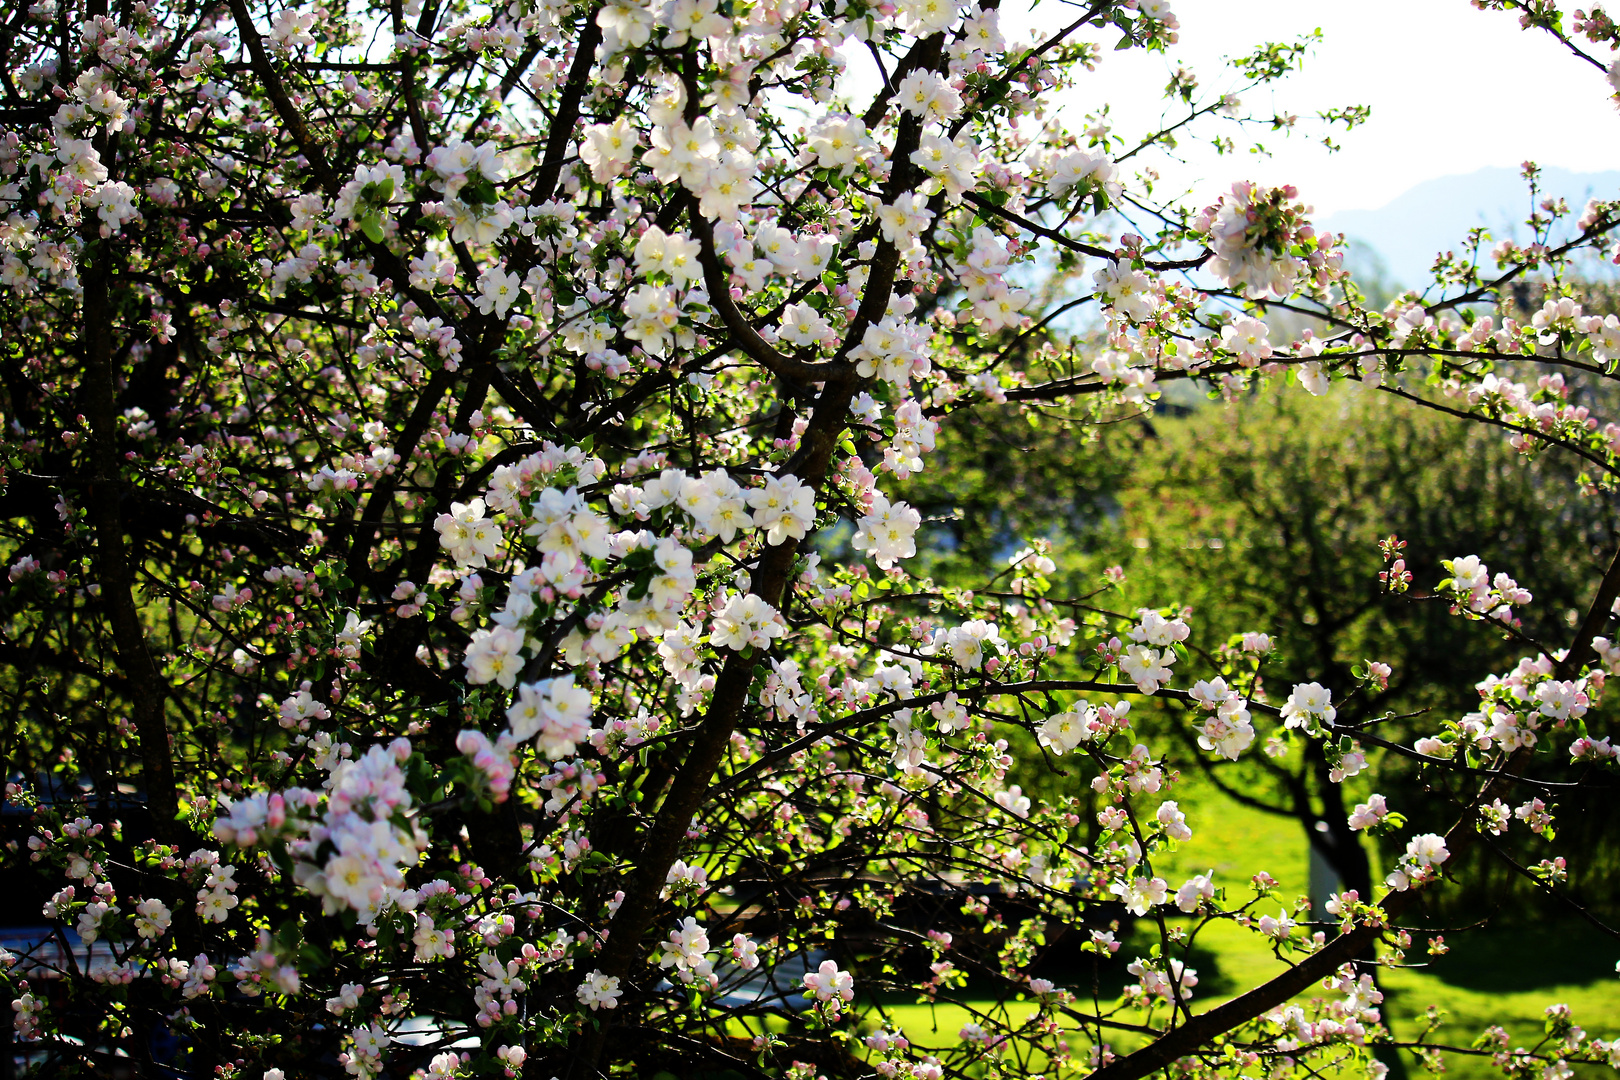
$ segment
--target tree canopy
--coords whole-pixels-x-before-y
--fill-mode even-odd
[[[991,0],[567,0],[260,3],[255,0],[37,0],[0,15],[0,474],[8,902],[31,930],[3,959],[20,1059],[38,1075],[333,1076],[1092,1076],[1102,1080],[1387,1068],[1374,961],[1399,962],[1462,861],[1489,848],[1558,904],[1569,870],[1552,843],[1560,792],[1611,799],[1616,758],[1600,694],[1619,664],[1620,556],[1608,520],[1620,426],[1607,421],[1620,325],[1571,267],[1612,249],[1617,204],[1539,205],[1527,244],[1470,236],[1438,259],[1430,288],[1372,305],[1296,191],[1241,180],[1176,192],[1155,165],[1193,138],[1231,152],[1285,123],[1248,106],[1306,60],[1312,41],[1260,43],[1209,85],[1178,67],[1166,88],[1107,83],[1111,50],[1171,50],[1180,26],[1164,0],[1101,0],[1041,10],[1022,40]],[[1111,514],[1105,458],[1091,474],[1082,433],[1139,424],[1174,395],[1335,394],[1354,381],[1360,408],[1426,408],[1467,433],[1415,430],[1409,454],[1454,436],[1478,447],[1421,493],[1441,534],[1388,543],[1376,565],[1340,564],[1302,582],[1338,595],[1270,609],[1304,627],[1199,625],[1200,568],[1167,551],[1143,580],[1064,576],[1041,538],[950,520],[1010,483],[1006,510]],[[1363,773],[1371,747],[1425,770],[1423,808],[1378,793],[1323,806],[1338,837],[1376,831],[1390,857],[1316,911],[1271,878],[1167,880],[1157,868],[1203,824],[1183,812],[1157,736],[1168,722],[1214,772],[1282,745],[1325,777],[1312,799]],[[1349,536],[1399,492],[1402,461],[1352,428],[1335,460],[1283,478],[1227,434],[1185,444],[1142,513],[1168,528],[1220,484],[1251,542],[1221,555],[1274,589],[1302,550],[1266,493],[1304,484]],[[1454,619],[1443,679],[1325,648],[1272,649],[1416,590]],[[1219,923],[1257,936],[1288,966],[1210,1008],[1188,959],[1199,929]],[[1538,1045],[1482,1037],[1508,1075],[1558,1078],[1620,1054],[1556,1008]],[[1467,520],[1463,503],[1554,484],[1587,494],[1591,507],[1521,535],[1510,518]],[[1601,70],[1618,39],[1607,16],[1494,0]],[[962,1000],[969,983],[984,1007],[947,1047],[908,1039],[886,1002]],[[1067,476],[1019,470],[997,451],[1032,433],[1068,446]],[[1106,98],[1163,91],[1161,128],[1117,130]],[[1550,614],[1534,606],[1534,559],[1578,557]],[[1420,697],[1431,711],[1386,727],[1383,693]],[[1367,117],[1350,103],[1314,118],[1319,136]],[[1131,925],[1154,941],[1118,957]]]

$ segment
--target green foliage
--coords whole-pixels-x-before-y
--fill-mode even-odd
[[[924,558],[938,581],[981,588],[990,561],[999,565],[1028,538],[1049,538],[1059,563],[1053,598],[1092,593],[1104,568],[1118,564],[1126,577],[1121,590],[1093,602],[1118,613],[1181,604],[1204,647],[1177,664],[1177,685],[1220,675],[1256,702],[1280,705],[1296,682],[1318,681],[1331,690],[1342,722],[1359,723],[1387,718],[1375,729],[1385,739],[1410,742],[1477,708],[1480,671],[1507,672],[1521,656],[1563,647],[1576,612],[1584,612],[1620,521],[1606,499],[1582,496],[1573,465],[1553,455],[1524,460],[1498,432],[1349,385],[1320,400],[1281,384],[1227,407],[1161,412],[1083,436],[1066,422],[961,425],[941,450],[959,480],[951,501],[923,475],[906,494],[937,522]],[[1316,746],[1296,740],[1280,761],[1254,750],[1238,762],[1211,762],[1175,720],[1183,706],[1161,700],[1138,705],[1138,729],[1159,736],[1154,750],[1185,770],[1206,769],[1230,796],[1299,820],[1302,841],[1320,817],[1343,835],[1334,865],[1348,883],[1380,879],[1384,868],[1367,863],[1366,848],[1342,827],[1348,802],[1378,790],[1420,831],[1444,828],[1450,812],[1442,780],[1408,759],[1368,746],[1369,770],[1340,786],[1326,776],[1333,762]],[[1437,592],[1447,560],[1467,553],[1512,576],[1534,595],[1513,635],[1495,622],[1462,619]],[[1573,796],[1583,812],[1560,820],[1559,846],[1579,851],[1577,895],[1615,905],[1613,823]],[[1484,848],[1457,864],[1466,887],[1435,894],[1450,915],[1478,909],[1482,894],[1496,898],[1499,912],[1530,911],[1538,888]],[[1415,585],[1401,596],[1382,588],[1380,539],[1402,536]],[[1079,785],[1059,772],[1032,769],[1018,779],[1043,795],[1074,794]],[[1240,634],[1269,632],[1275,646],[1259,670],[1235,648]],[[1385,690],[1368,679],[1368,660],[1393,667]],[[1015,746],[1020,761],[1040,759],[1031,739]],[[1276,724],[1256,718],[1261,740]]]

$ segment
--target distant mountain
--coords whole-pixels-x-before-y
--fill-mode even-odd
[[[1522,222],[1532,209],[1527,186],[1516,169],[1492,167],[1468,174],[1438,178],[1418,184],[1380,209],[1340,211],[1319,223],[1328,230],[1345,233],[1351,242],[1351,263],[1360,273],[1377,272],[1380,262],[1392,284],[1415,286],[1427,281],[1433,260],[1440,251],[1457,249],[1472,227],[1486,226],[1494,238],[1524,239],[1528,232]],[[1620,198],[1620,171],[1584,173],[1549,167],[1540,174],[1539,198],[1563,197],[1577,214],[1591,197]]]

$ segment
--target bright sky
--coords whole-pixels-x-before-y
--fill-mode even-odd
[[[1289,138],[1263,136],[1272,158],[1190,156],[1185,179],[1210,196],[1237,178],[1295,184],[1320,217],[1342,210],[1378,208],[1423,180],[1530,160],[1583,172],[1620,168],[1620,120],[1601,71],[1571,54],[1545,32],[1523,32],[1511,13],[1478,11],[1462,0],[1175,0],[1181,42],[1169,55],[1110,51],[1118,33],[1109,34],[1103,62],[1063,107],[1072,130],[1081,129],[1085,112],[1111,100],[1116,133],[1143,131],[1160,115],[1158,93],[1177,61],[1199,73],[1202,87],[1225,88],[1221,57],[1245,54],[1264,40],[1288,40],[1319,26],[1325,37],[1305,69],[1249,105],[1263,115],[1278,111],[1299,114],[1301,127]],[[1017,0],[1002,5],[1009,40],[1024,40],[1072,21],[1076,9],[1058,0],[1040,0],[1033,10]],[[1330,155],[1302,125],[1319,109],[1348,104],[1371,105],[1371,121],[1348,135],[1337,129],[1341,152]]]

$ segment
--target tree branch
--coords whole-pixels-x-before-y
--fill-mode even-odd
[[[801,383],[818,383],[833,378],[848,378],[854,367],[846,361],[806,362],[783,354],[765,341],[732,300],[728,273],[715,246],[712,226],[698,211],[694,201],[683,194],[691,208],[692,230],[700,243],[700,258],[711,305],[720,316],[734,343],[748,356],[774,375]]]
[[[86,408],[91,430],[90,448],[95,477],[88,490],[89,510],[95,537],[94,564],[118,659],[128,681],[148,803],[160,838],[171,838],[177,804],[176,781],[164,711],[167,687],[151,654],[133,593],[133,571],[125,541],[120,504],[122,496],[121,465],[117,447],[118,417],[116,380],[112,357],[111,245],[104,241],[87,244],[84,272],[83,324],[81,334],[84,348]]]

